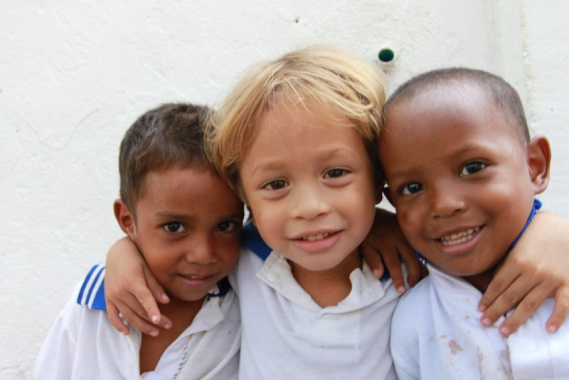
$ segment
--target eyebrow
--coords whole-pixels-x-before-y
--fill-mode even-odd
[[[351,158],[353,152],[350,150],[343,147],[336,147],[331,149],[320,152],[316,152],[318,153],[317,159],[324,161],[328,160],[337,156],[344,155]],[[262,160],[253,167],[251,172],[253,176],[257,171],[266,171],[277,170],[287,161],[278,159],[280,160],[265,160],[266,162]]]
[[[441,157],[445,158],[443,159],[451,158],[463,155],[468,153],[468,152],[482,149],[487,150],[486,146],[483,144],[474,144],[471,142],[469,142],[459,149],[453,151]],[[419,165],[413,166],[411,168],[407,168],[398,171],[389,177],[391,180],[396,179],[399,177],[407,177],[414,174],[419,171],[420,171],[422,167],[430,165],[431,164],[427,162],[423,162]]]
[[[176,214],[178,213],[169,212],[165,211],[166,212],[158,212],[154,214],[156,217],[165,218],[163,219],[182,220],[193,220],[198,219],[194,216],[192,215]],[[242,219],[243,217],[244,212],[239,212],[237,213],[225,215],[221,215],[219,219]]]

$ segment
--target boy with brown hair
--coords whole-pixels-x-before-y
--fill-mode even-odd
[[[237,260],[243,216],[243,204],[217,174],[204,152],[204,126],[208,108],[187,104],[165,104],[142,115],[126,132],[120,148],[120,199],[114,202],[114,214],[121,228],[139,249],[151,272],[168,293],[171,302],[160,306],[160,311],[168,314],[173,326],[155,338],[136,331],[128,336],[117,333],[104,311],[104,302],[95,310],[77,304],[77,300],[92,307],[93,301],[83,302],[103,287],[103,267],[93,269],[91,278],[82,287],[78,286],[64,309],[58,317],[40,352],[35,369],[35,379],[157,378],[166,379],[222,379],[237,378],[240,340],[240,322],[238,301],[226,278]]]

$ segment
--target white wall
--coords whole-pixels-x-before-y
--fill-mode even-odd
[[[117,153],[122,134],[140,113],[165,101],[187,101],[216,105],[238,76],[250,64],[312,43],[327,43],[345,47],[374,62],[378,48],[388,43],[397,50],[396,64],[387,71],[391,89],[413,75],[432,68],[459,65],[485,69],[504,76],[518,89],[526,103],[533,131],[550,135],[554,157],[551,186],[544,197],[547,207],[569,217],[569,200],[562,192],[568,187],[569,135],[565,126],[569,121],[569,76],[566,68],[569,61],[569,40],[563,37],[569,10],[569,2],[562,0],[539,1],[365,0],[191,1],[77,1],[3,0],[0,6],[0,246],[0,379],[30,378],[34,358],[47,331],[74,286],[94,262],[102,262],[109,245],[121,235],[112,215],[112,202],[118,194]]]

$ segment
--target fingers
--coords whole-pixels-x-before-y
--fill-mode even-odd
[[[153,323],[157,323],[160,320],[161,314],[155,299],[153,295],[147,287],[145,286],[136,285],[136,286],[132,288],[132,294],[135,300],[130,303],[135,313],[139,316]],[[127,295],[125,299],[133,299]]]
[[[541,284],[529,290],[527,294],[517,306],[512,314],[500,325],[499,330],[502,336],[506,337],[513,333],[526,321],[533,315],[550,293],[549,288],[542,284]],[[525,289],[521,288],[520,293],[524,293]],[[520,282],[524,282],[523,277],[520,277]],[[516,284],[514,282],[513,287],[515,288]],[[515,297],[511,297],[513,300]]]
[[[148,268],[149,267],[144,267],[145,278],[148,288],[152,294],[154,299],[160,303],[165,304],[169,302],[169,299],[165,292],[163,287],[159,284]],[[141,303],[150,316],[157,315],[154,313],[152,313],[152,304],[148,303],[141,302]],[[153,303],[155,306],[157,305]],[[157,322],[153,320],[155,323]]]
[[[563,323],[567,317],[569,313],[569,285],[565,284],[557,290],[555,296],[555,305],[552,314],[548,320],[546,324],[546,328],[548,332],[552,333],[558,330]]]
[[[400,256],[405,264],[408,273],[407,277],[407,281],[410,286],[415,286],[422,277],[422,269],[424,267],[409,244],[406,243],[398,246],[398,251]]]
[[[517,300],[515,294],[509,293],[504,296],[503,293],[520,275],[519,271],[515,271],[508,267],[507,266],[505,271],[503,267],[496,271],[494,277],[484,293],[479,303],[478,307],[480,311],[485,312],[490,308],[490,314],[485,313],[487,318],[491,318],[491,322],[488,326],[492,324],[503,314],[516,304]],[[499,312],[497,318],[495,315],[498,310]],[[494,303],[500,298],[497,305]],[[510,307],[506,309],[505,307]]]
[[[132,326],[140,330],[144,333],[153,336],[157,336],[159,333],[159,328],[152,323],[145,310],[139,302],[136,297],[131,294],[124,294],[120,300],[115,300],[114,304],[121,314],[123,319]]]
[[[389,250],[382,250],[380,254],[381,254],[386,268],[390,275],[396,290],[400,293],[402,293],[406,290],[406,286],[403,271],[398,252],[394,247]]]
[[[106,303],[107,313],[109,320],[116,330],[120,332],[124,335],[129,335],[129,330],[128,326],[124,323],[120,317],[119,311],[112,302],[107,301]]]
[[[142,284],[138,282],[132,284],[132,293],[138,302],[132,306],[139,308],[136,311],[139,316],[148,320],[157,325],[167,328],[170,328],[163,325],[160,311],[156,301],[164,304],[169,302],[169,299],[161,285],[157,281],[147,266],[143,266],[144,280],[146,281]]]
[[[381,278],[384,272],[384,266],[381,257],[377,251],[370,245],[365,243],[360,246],[360,253],[363,259],[368,265],[377,279]]]
[[[520,263],[511,263],[507,266],[506,263],[496,271],[495,275],[484,294],[479,304],[479,310],[484,312],[481,318],[481,323],[487,327],[495,323],[499,318],[518,304],[539,283],[535,279],[531,279],[526,275],[515,269]],[[506,336],[515,331],[519,326],[521,322],[525,321],[530,315],[525,314],[523,309],[509,317],[509,322],[501,326],[500,331],[502,335]],[[529,298],[523,306],[528,310],[533,307],[532,303],[535,298]]]

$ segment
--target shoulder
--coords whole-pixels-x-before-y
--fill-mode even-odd
[[[406,310],[423,310],[425,305],[430,304],[430,300],[432,296],[432,291],[434,290],[434,286],[430,278],[428,276],[413,287],[407,290],[401,297],[398,303],[397,308],[400,313]]]
[[[428,277],[421,281],[414,287],[406,291],[401,297],[397,305],[393,315],[391,328],[392,340],[396,342],[400,340],[406,341],[413,340],[420,332],[424,326],[428,326],[432,313],[432,284]]]
[[[90,270],[82,282],[76,299],[77,304],[87,307],[86,308],[106,311],[106,306],[104,290],[105,267],[99,264],[95,264]]]

